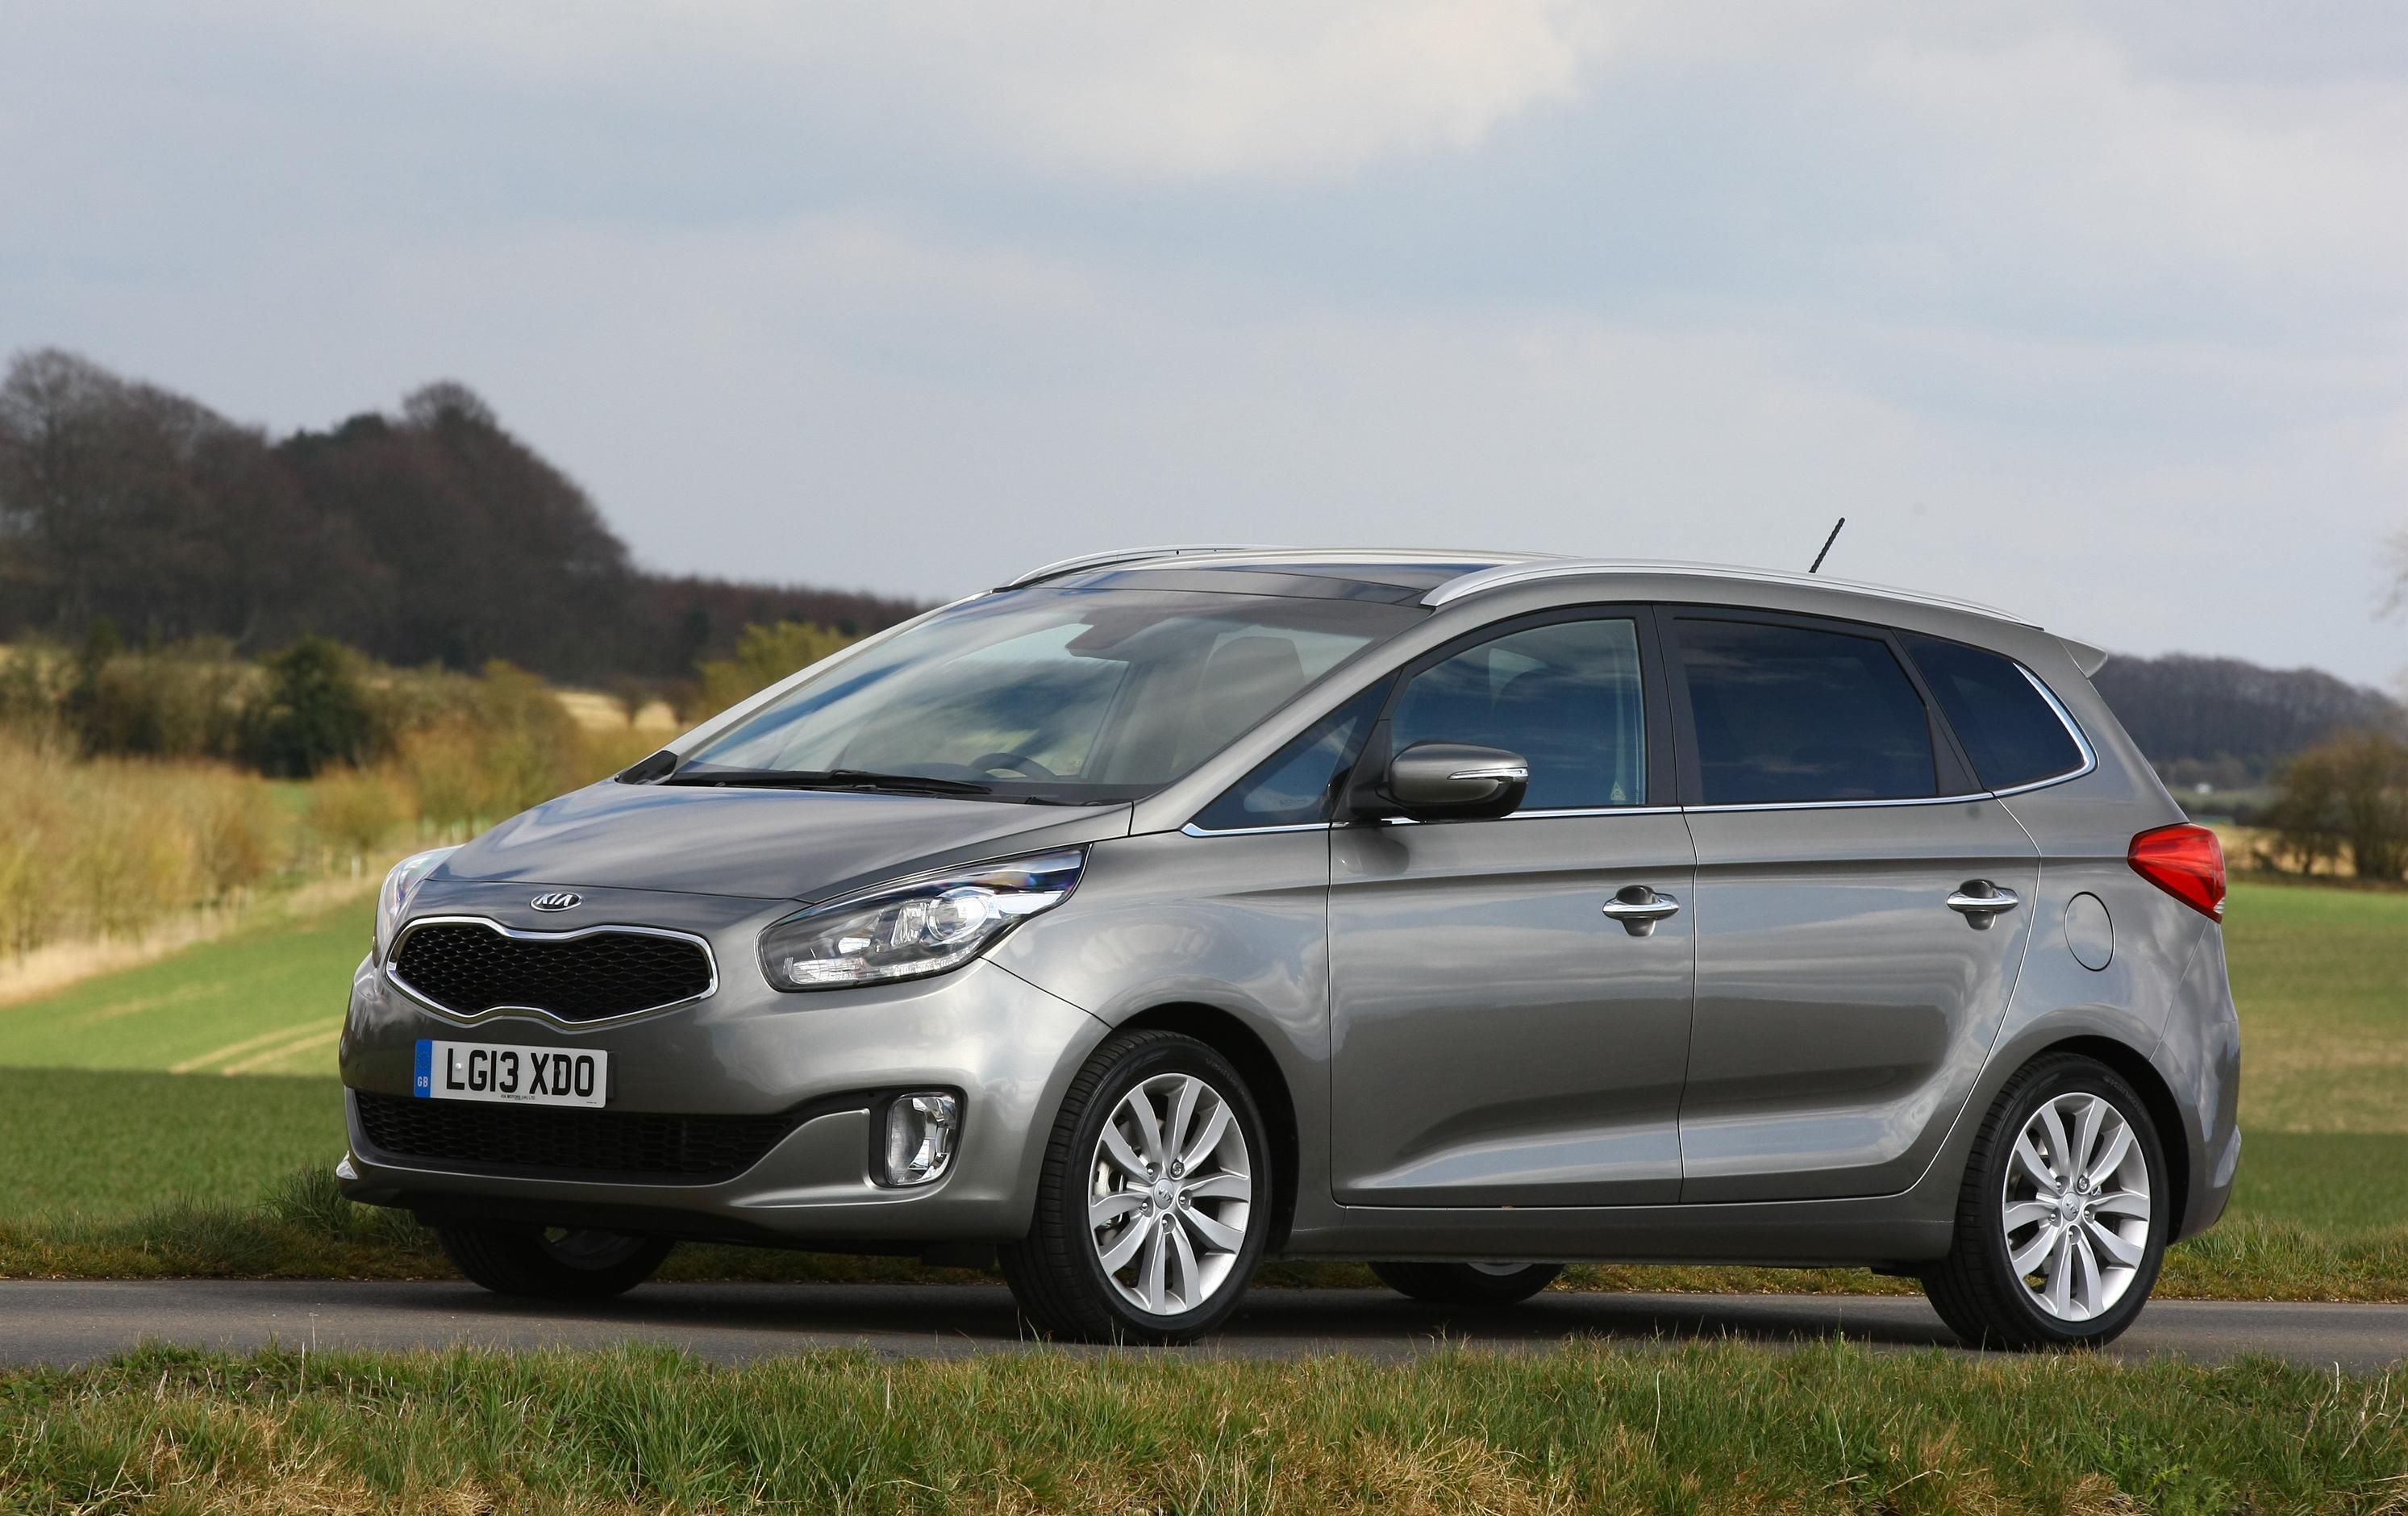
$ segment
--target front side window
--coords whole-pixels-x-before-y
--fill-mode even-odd
[[[1378,603],[1197,592],[1034,589],[972,600],[854,656],[781,695],[694,751],[669,783],[866,782],[864,777],[922,781],[973,797],[1089,804],[1140,798],[1187,774],[1321,676],[1421,618],[1419,609]]]
[[[1964,644],[1915,634],[1901,634],[1901,639],[1985,786],[1997,790],[2010,789],[2072,773],[2086,761],[2080,745],[2034,679],[2021,665],[2000,655]]]
[[[1646,754],[1642,686],[1636,624],[1627,618],[1601,618],[1529,626],[1466,650],[1414,676],[1402,692],[1391,720],[1389,746],[1396,752],[1421,741],[1460,742],[1505,750],[1526,758],[1531,770],[1525,809],[1595,808],[1641,805],[1645,800]]]
[[[1676,622],[1681,661],[1695,725],[1703,805],[1747,805],[1931,797],[1939,792],[1931,725],[1921,697],[1884,638],[1777,624],[1684,618]]]

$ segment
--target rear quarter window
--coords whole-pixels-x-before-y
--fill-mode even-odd
[[[1994,790],[2010,789],[2072,773],[2086,763],[2083,750],[2034,678],[2010,658],[1968,645],[1917,634],[1900,634],[1900,638],[1967,753],[1983,785]]]
[[[1930,797],[1937,794],[1936,755],[1927,707],[1885,638],[1780,624],[1684,618],[1676,623],[1681,665],[1689,696],[1704,805],[1759,805]]]

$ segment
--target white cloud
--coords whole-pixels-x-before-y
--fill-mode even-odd
[[[474,3],[448,0],[340,11],[255,3],[255,15],[312,33],[335,50],[364,32],[455,67],[552,89],[574,86],[653,90],[659,74],[715,73],[724,84],[757,92],[833,92],[886,108],[948,118],[1041,167],[1137,179],[1317,179],[1398,154],[1473,147],[1497,124],[1538,104],[1569,98],[1612,31],[1595,0],[1226,0],[1209,6],[1097,4],[1093,0],[935,0],[799,6],[759,0]]]

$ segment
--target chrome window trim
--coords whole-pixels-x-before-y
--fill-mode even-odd
[[[672,929],[621,923],[603,923],[559,931],[512,928],[486,916],[460,914],[429,916],[409,920],[396,933],[379,969],[385,979],[418,1006],[460,1025],[478,1025],[504,1017],[533,1018],[564,1031],[576,1032],[616,1025],[695,1004],[715,994],[721,983],[715,953],[710,941],[697,934]],[[710,977],[701,993],[652,1007],[602,1018],[569,1021],[539,1007],[495,1007],[478,1013],[466,1013],[448,1008],[408,983],[393,967],[402,946],[419,928],[436,924],[470,924],[483,926],[503,937],[530,940],[562,941],[608,933],[655,937],[689,942],[700,947]]]
[[[1433,608],[1496,589],[1560,578],[1613,575],[1723,579],[1747,582],[1836,589],[1891,600],[1968,611],[2028,626],[2037,625],[2003,609],[1977,602],[1857,581],[1777,571],[1676,561],[1618,560],[1595,559],[1509,565],[1462,575],[1437,587],[1423,597],[1422,604]]]
[[[2095,749],[2078,722],[2053,691],[2033,672],[2019,662],[2013,664],[2044,699],[2074,741],[2084,760],[2079,766],[2063,773],[1991,793],[2000,796],[2021,794],[2083,778],[2098,769],[2100,762]]]
[[[1612,816],[1680,814],[1682,808],[1675,806],[1622,806],[1596,808],[1555,808],[1520,810],[1484,820],[1513,821],[1551,818],[1585,818]],[[1186,836],[1199,837],[1266,835],[1282,833],[1331,831],[1344,822],[1295,823],[1246,828],[1205,829],[1191,822],[1179,829]],[[1424,823],[1415,819],[1405,817],[1371,818],[1375,824],[1408,825]]]
[[[1690,806],[1680,808],[1686,813],[1704,813],[1807,810],[1950,805],[1995,799],[1994,792],[1982,791],[1935,796],[1780,802],[1737,803]]]

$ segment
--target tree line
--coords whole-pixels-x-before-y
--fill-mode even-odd
[[[2338,733],[2397,730],[2402,725],[2402,707],[2384,694],[2311,668],[2276,670],[2236,659],[2174,654],[2153,658],[2116,656],[2095,677],[2094,683],[2130,736],[2169,783],[2182,789],[2203,781],[2219,790],[2237,790],[2265,783],[2283,762]]]
[[[397,412],[358,414],[328,429],[273,437],[161,387],[122,378],[74,353],[47,349],[16,355],[0,383],[0,636],[45,636],[73,645],[100,633],[142,646],[219,637],[242,654],[268,653],[315,633],[393,665],[476,669],[497,658],[557,679],[593,683],[686,678],[700,661],[731,653],[745,625],[798,621],[857,635],[891,624],[921,608],[903,599],[865,594],[645,572],[575,481],[507,430],[480,398],[456,382],[432,383],[407,396]]]

